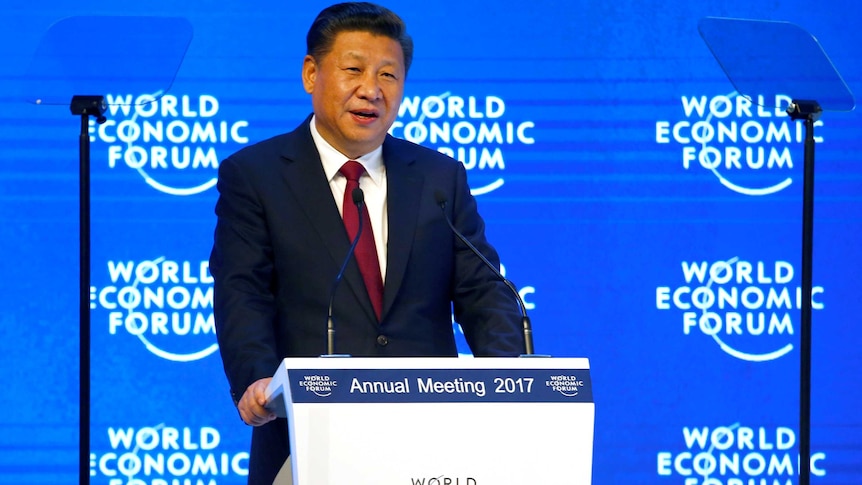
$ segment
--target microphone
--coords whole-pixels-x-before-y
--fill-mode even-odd
[[[350,246],[341,267],[334,280],[331,289],[327,317],[327,356],[335,356],[335,330],[334,321],[332,315],[333,305],[336,291],[342,279],[347,266],[350,260],[353,256],[363,230],[363,226],[362,207],[364,203],[364,194],[361,188],[356,187],[351,194],[353,203],[356,205],[359,216],[359,223],[357,233]]]
[[[525,341],[525,355],[534,355],[531,321],[528,316],[524,302],[519,293],[511,281],[504,277],[496,267],[460,232],[455,227],[446,213],[445,208],[447,201],[446,195],[439,189],[434,194],[436,202],[440,208],[445,220],[453,232],[487,267],[491,269],[498,279],[502,281],[512,292],[517,300],[522,317],[522,324]]]

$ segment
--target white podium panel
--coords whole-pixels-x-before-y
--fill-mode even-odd
[[[526,358],[303,358],[285,359],[270,385],[270,402],[283,401],[288,420],[292,459],[292,480],[295,485],[464,485],[591,484],[594,414],[588,360],[582,359]]]

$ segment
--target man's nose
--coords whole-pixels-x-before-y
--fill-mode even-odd
[[[357,93],[361,98],[373,100],[379,98],[381,92],[379,79],[376,74],[368,73],[362,77],[359,88]]]

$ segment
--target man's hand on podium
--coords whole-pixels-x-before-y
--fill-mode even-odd
[[[259,426],[268,423],[276,418],[275,414],[265,409],[266,399],[266,390],[272,378],[263,378],[256,381],[249,386],[244,393],[237,406],[238,410],[243,421],[247,424],[253,426]]]

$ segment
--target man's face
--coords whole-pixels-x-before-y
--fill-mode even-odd
[[[319,60],[306,55],[303,66],[303,82],[306,91],[311,94],[317,129],[327,142],[350,159],[357,158],[375,149],[382,144],[389,128],[395,120],[403,94],[405,73],[403,52],[399,43],[391,38],[358,31],[348,31],[337,34],[331,50]]]

